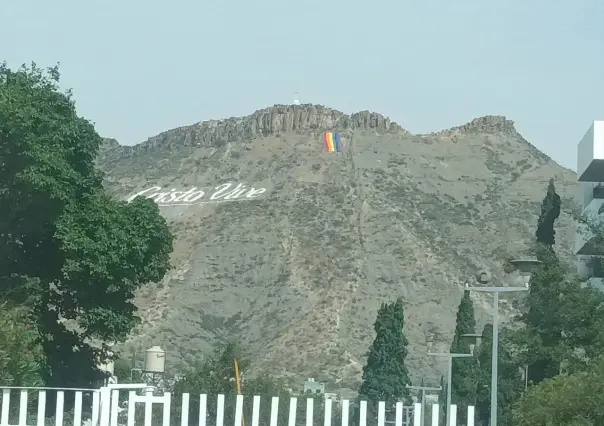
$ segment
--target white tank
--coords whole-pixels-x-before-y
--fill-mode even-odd
[[[145,360],[145,366],[144,371],[154,373],[164,373],[165,369],[165,352],[158,346],[154,346],[146,351]]]

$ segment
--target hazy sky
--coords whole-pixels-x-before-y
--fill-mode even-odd
[[[247,115],[258,109],[280,103],[290,103],[296,91],[304,103],[323,104],[348,113],[366,109],[382,113],[414,133],[424,133],[466,123],[473,118],[489,114],[504,115],[513,120],[524,137],[564,166],[576,169],[576,146],[593,119],[604,119],[604,1],[600,0],[439,0],[311,0],[299,1],[265,0],[248,1],[142,0],[90,2],[71,0],[42,1],[24,0],[4,3],[0,11],[0,57],[14,67],[32,60],[46,67],[60,61],[64,86],[73,88],[79,112],[96,123],[98,132],[126,144],[138,143],[162,131],[208,119]]]

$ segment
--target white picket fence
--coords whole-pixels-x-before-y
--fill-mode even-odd
[[[182,426],[196,425],[201,426],[225,426],[225,395],[216,395],[215,421],[208,422],[208,404],[210,397],[204,394],[199,395],[198,419],[189,419],[191,394],[183,394],[179,420],[171,420],[171,409],[172,395],[167,392],[160,396],[153,395],[146,385],[111,385],[99,389],[37,388],[22,388],[0,387],[2,394],[0,417],[0,426],[61,426],[65,425],[82,426],[137,426],[142,424],[146,426],[159,425],[159,418],[154,418],[153,408],[156,404],[163,406],[161,421],[162,426],[174,425],[178,423]],[[341,410],[341,426],[357,425],[368,426],[368,411],[367,402],[361,401],[358,408],[358,419],[351,419],[350,400],[340,400],[334,408],[334,401],[326,399],[321,423],[325,426],[332,426],[332,414],[335,408]],[[250,398],[238,394],[235,405],[234,426],[260,426],[260,396],[253,396],[251,423],[244,419],[244,398]],[[405,426],[403,419],[403,403],[395,403],[395,420],[386,421],[388,411],[385,402],[378,402],[377,426],[394,423],[395,426]],[[270,421],[268,426],[281,426],[286,424],[284,419],[279,418],[279,404],[284,398],[272,397],[270,401]],[[303,422],[297,416],[299,398],[291,397],[289,403],[287,426],[295,426]],[[319,425],[314,416],[314,400],[308,397],[305,407],[304,426]],[[54,420],[45,418],[48,411],[46,406],[47,392],[56,392],[56,402]],[[422,404],[415,403],[412,410],[412,426],[423,426],[422,417]],[[438,404],[432,404],[431,409],[432,417],[429,426],[439,426],[440,409]],[[450,409],[450,417],[448,426],[463,426],[457,424],[457,407],[453,404]],[[135,418],[137,404],[144,404],[144,423]],[[73,400],[73,410],[69,413],[64,412],[66,392]],[[468,421],[466,426],[474,426],[474,407],[470,406],[468,410]],[[37,399],[37,408],[35,418],[31,412],[33,408],[28,402],[30,395]],[[128,391],[128,399],[120,406],[120,392]],[[19,404],[11,404],[11,397],[19,393]],[[91,400],[89,404],[83,404],[85,394]],[[375,419],[369,418],[369,422],[375,425]]]

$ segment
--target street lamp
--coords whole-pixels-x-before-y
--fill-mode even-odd
[[[491,399],[490,404],[490,426],[497,426],[497,412],[498,372],[498,351],[499,329],[499,317],[498,313],[499,301],[499,293],[506,292],[528,291],[529,283],[531,275],[536,266],[542,263],[539,260],[531,258],[514,259],[510,262],[524,279],[524,287],[469,287],[466,282],[465,290],[486,293],[493,293],[493,326],[492,349]],[[478,283],[483,284],[488,284],[491,277],[488,272],[480,272],[477,276]]]
[[[454,358],[474,357],[474,345],[470,345],[470,354],[462,353],[452,353],[448,352],[440,353],[430,352],[433,344],[432,340],[427,342],[428,350],[428,355],[442,357],[446,358],[448,363],[447,377],[447,400],[446,417],[445,424],[448,425],[449,424],[450,410],[452,389],[451,385],[452,379],[452,362]]]

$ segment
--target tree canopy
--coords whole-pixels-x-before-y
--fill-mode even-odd
[[[542,203],[540,215],[538,221],[537,229],[535,233],[538,243],[551,247],[555,244],[555,235],[556,233],[554,229],[555,221],[559,218],[561,211],[561,197],[556,192],[554,180],[550,179],[545,197]]]
[[[515,404],[513,412],[513,424],[517,426],[598,426],[604,424],[604,358],[598,358],[587,370],[570,375],[561,375],[545,380],[537,386],[531,387],[519,402]]]
[[[458,415],[460,422],[465,423],[467,415],[465,408],[469,405],[475,405],[477,381],[476,383],[477,363],[475,357],[469,358],[454,358],[452,365],[452,379],[451,388],[452,404],[456,404],[459,408]],[[454,338],[450,350],[451,353],[470,353],[471,339],[461,337],[465,334],[476,334],[476,324],[473,304],[469,291],[465,291],[458,308]]]
[[[0,381],[3,385],[31,387],[44,385],[42,376],[45,360],[41,348],[36,341],[36,332],[28,325],[26,312],[21,309],[6,310],[4,306],[0,306]]]
[[[43,70],[32,64],[14,72],[3,63],[0,67],[0,297],[11,306],[28,306],[31,321],[47,358],[47,384],[78,386],[91,383],[99,376],[94,367],[106,354],[90,345],[91,340],[118,340],[124,338],[138,321],[133,300],[135,291],[145,283],[161,280],[168,269],[173,238],[155,203],[139,198],[130,203],[112,199],[104,191],[101,173],[95,168],[95,159],[102,140],[89,121],[77,115],[71,93],[59,90],[60,73],[57,67]]]
[[[408,342],[403,332],[404,322],[404,306],[402,298],[398,298],[395,302],[382,304],[378,312],[374,327],[376,334],[375,340],[370,348],[367,362],[363,369],[362,382],[360,389],[360,398],[372,402],[384,401],[390,405],[398,401],[409,401],[409,390],[406,386],[411,384],[405,361],[408,352],[407,348]]]

